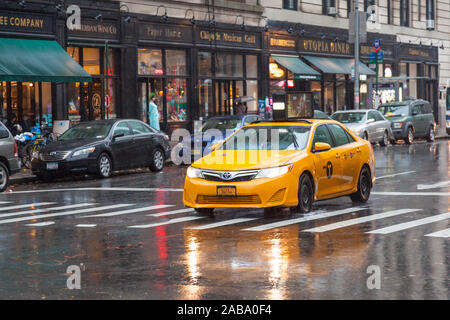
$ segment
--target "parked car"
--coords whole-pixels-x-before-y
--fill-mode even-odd
[[[191,156],[198,157],[204,156],[211,152],[211,148],[214,144],[218,144],[227,138],[232,133],[238,129],[253,122],[263,120],[263,118],[257,115],[235,115],[233,116],[227,116],[213,117],[205,121],[202,126],[200,131],[191,135],[190,144],[192,145],[188,146],[185,142],[177,147],[180,148],[180,157],[183,156],[183,150],[191,150]],[[210,136],[205,134],[205,132],[210,129],[214,129],[220,132],[217,136]]]
[[[319,110],[314,110],[314,119],[331,119],[327,114]]]
[[[19,158],[18,157],[18,153],[17,146],[14,139],[12,135],[3,123],[0,122],[0,193],[6,190],[9,184],[9,179],[11,175],[19,171],[21,167]]]
[[[360,109],[356,110],[338,111],[331,115],[332,119],[340,122],[345,125],[348,129],[352,130],[362,138],[371,142],[372,143],[379,142],[381,146],[386,146],[392,138],[393,136],[390,123],[379,111],[371,109]]]
[[[153,171],[159,171],[163,170],[165,159],[169,158],[170,152],[169,137],[162,132],[156,130],[141,121],[132,119],[121,119],[117,120],[101,120],[81,123],[71,128],[59,137],[57,141],[50,144],[33,154],[32,165],[32,172],[41,179],[45,180],[59,174],[82,173],[96,174],[102,178],[109,178],[113,171],[148,166]]]
[[[377,109],[390,121],[395,141],[402,139],[408,144],[412,144],[415,138],[426,138],[428,142],[434,141],[435,137],[435,122],[429,101],[412,99],[399,102],[383,104]]]

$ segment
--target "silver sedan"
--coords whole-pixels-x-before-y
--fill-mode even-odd
[[[331,115],[331,118],[342,123],[349,129],[353,131],[361,137],[373,143],[379,142],[381,146],[386,146],[393,138],[391,124],[379,111],[372,109],[361,109],[357,110],[338,111]]]

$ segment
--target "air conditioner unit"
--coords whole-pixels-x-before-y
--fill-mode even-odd
[[[328,15],[336,15],[336,7],[328,7],[327,12]]]
[[[427,30],[434,30],[435,28],[435,20],[426,20],[426,26]]]
[[[369,22],[375,23],[377,19],[376,18],[376,14],[370,14],[367,20]]]

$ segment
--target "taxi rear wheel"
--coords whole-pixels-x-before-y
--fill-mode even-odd
[[[304,173],[300,178],[299,182],[298,197],[298,204],[295,210],[301,213],[306,213],[311,211],[314,195],[313,187],[311,179],[309,175]]]
[[[213,217],[214,215],[214,208],[195,208],[195,211],[201,216]]]
[[[370,194],[372,185],[371,182],[371,178],[370,171],[368,167],[364,166],[361,171],[359,176],[358,183],[358,187],[357,192],[350,195],[352,201],[355,202],[360,203],[364,203],[368,201]]]

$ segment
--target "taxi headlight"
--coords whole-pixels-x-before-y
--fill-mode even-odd
[[[261,169],[255,177],[255,179],[260,178],[273,178],[278,177],[287,173],[291,171],[293,166],[292,164],[286,166],[269,168],[265,169]]]
[[[96,147],[90,147],[92,148],[87,148],[76,151],[72,154],[72,157],[86,156],[87,155],[93,152],[94,152],[95,148]]]
[[[187,170],[187,176],[190,178],[203,178],[202,174],[200,169],[190,166]]]

